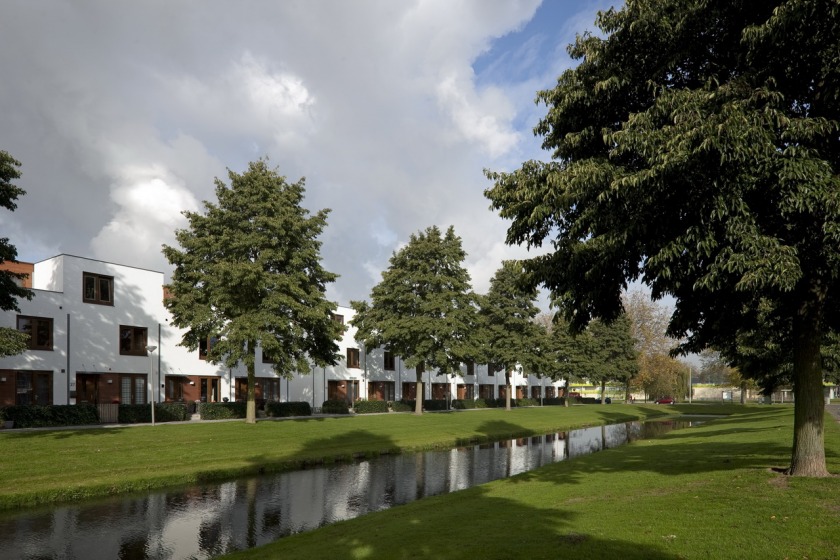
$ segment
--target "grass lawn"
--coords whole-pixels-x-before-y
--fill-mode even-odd
[[[230,559],[260,558],[331,559],[455,559],[564,558],[585,559],[840,559],[840,478],[812,479],[791,478],[777,474],[772,468],[788,466],[792,439],[793,408],[789,406],[731,406],[735,413],[699,427],[671,432],[662,438],[630,444],[452,494],[436,496],[306,533],[284,538],[268,546],[231,555]],[[840,425],[826,415],[826,452],[830,472],[840,474]],[[490,421],[518,426],[520,416],[501,413]],[[558,413],[571,415],[603,407],[579,407]],[[667,410],[702,410],[703,405],[677,406]]]
[[[0,432],[0,509],[230,478],[237,476],[292,468],[306,462],[343,460],[354,455],[448,447],[470,440],[488,440],[545,433],[569,428],[647,418],[674,412],[675,407],[631,405],[582,406],[514,409],[508,412],[496,409],[426,414],[422,416],[398,414],[260,422],[256,425],[246,425],[243,421],[111,428]],[[709,412],[735,409],[710,405],[697,409]]]

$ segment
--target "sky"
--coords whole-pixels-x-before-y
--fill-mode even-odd
[[[483,192],[491,186],[483,170],[511,171],[528,159],[549,159],[532,130],[547,109],[534,103],[536,91],[551,88],[562,71],[574,65],[565,50],[578,33],[595,30],[596,13],[618,3],[608,0],[250,0],[144,0],[136,2],[105,0],[4,0],[0,30],[0,148],[22,162],[22,178],[15,183],[26,191],[14,212],[0,211],[0,234],[17,247],[19,261],[35,262],[64,253],[161,271],[168,277],[172,269],[160,252],[162,244],[174,245],[174,231],[187,225],[181,211],[200,211],[204,200],[215,202],[214,178],[227,182],[227,169],[244,173],[249,162],[263,157],[291,182],[306,177],[306,209],[332,209],[321,238],[323,267],[341,276],[326,292],[339,305],[367,298],[392,256],[413,234],[434,225],[453,228],[462,240],[473,288],[483,294],[502,260],[529,256],[525,248],[505,245],[507,223],[491,210]]]

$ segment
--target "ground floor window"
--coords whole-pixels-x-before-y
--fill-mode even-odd
[[[220,379],[216,377],[203,377],[199,379],[200,389],[200,402],[220,402]]]
[[[19,372],[16,372],[16,378],[15,391],[16,389],[15,402],[16,405],[48,405],[52,404],[52,373],[46,372]]]
[[[545,388],[545,398],[556,398],[557,394],[556,388],[552,386],[550,386]]]
[[[531,398],[534,399],[540,399],[541,397],[541,387],[539,386],[532,386],[531,389]]]
[[[404,382],[402,385],[402,399],[407,400],[415,400],[416,398],[417,382]],[[421,389],[422,391],[422,384]]]
[[[360,397],[359,392],[359,381],[355,380],[333,380],[328,382],[328,399],[338,401],[342,400],[352,404],[356,399]]]
[[[527,394],[527,386],[525,385],[521,385],[516,387],[515,397],[516,399],[520,399],[524,398]]]
[[[433,383],[431,388],[432,390],[432,400],[446,400],[451,398],[450,385],[447,383]]]
[[[262,378],[257,381],[262,387],[262,397],[267,401],[280,401],[280,379],[278,378],[270,379],[272,378],[266,379]]]
[[[147,376],[144,374],[124,374],[120,376],[120,404],[147,404]]]
[[[457,384],[457,399],[464,400],[474,400],[474,388],[475,388],[473,384]]]
[[[495,399],[495,385],[491,384],[479,384],[479,398],[486,399]]]
[[[368,389],[368,397],[370,400],[389,401],[395,401],[395,383],[389,381],[387,382],[369,382]]]
[[[167,377],[165,383],[165,397],[167,401],[183,401],[183,378],[171,377]]]

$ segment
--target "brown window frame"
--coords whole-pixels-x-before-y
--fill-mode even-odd
[[[51,318],[23,315],[17,315],[17,330],[23,332],[28,332],[29,336],[29,341],[26,347],[30,350],[41,350],[54,351],[53,330],[53,319]],[[42,345],[36,344],[36,335],[40,323],[44,323],[48,325],[49,334],[47,343]],[[22,328],[21,321],[29,321],[31,327],[28,331]]]
[[[345,324],[344,319],[344,315],[338,314],[332,314],[332,320],[342,325],[344,325]]]
[[[212,349],[219,342],[220,338],[217,336],[208,336],[199,343],[198,351],[200,360],[207,360],[207,355]]]
[[[356,348],[347,348],[346,357],[347,368],[360,369],[360,349]]]
[[[95,273],[83,272],[82,292],[83,298],[83,302],[93,304],[114,306],[114,277]],[[102,294],[102,284],[103,280],[108,282],[109,299],[103,299]],[[89,292],[86,285],[89,278],[94,279],[93,292]],[[91,297],[87,294],[92,293]]]
[[[53,405],[53,374],[50,372],[26,371],[17,371],[15,374],[15,404],[19,406],[42,405]],[[47,390],[45,398],[46,402],[39,402],[43,399],[39,399],[38,382],[39,379],[46,380],[45,386]],[[22,383],[23,380],[29,381],[26,383]],[[28,385],[28,387],[22,387],[22,385]],[[27,389],[24,391],[20,390],[23,388]]]
[[[383,357],[383,369],[386,371],[396,371],[396,357],[393,352],[389,350],[385,350]]]
[[[148,328],[128,325],[119,325],[119,354],[126,356],[148,356],[146,348],[148,344]],[[123,348],[123,340],[130,340],[128,349]],[[142,335],[141,345],[135,340],[140,333]]]
[[[169,402],[176,402],[184,400],[184,385],[183,378],[173,377],[165,377],[165,400]]]
[[[120,374],[119,380],[120,384],[119,390],[120,392],[120,404],[133,404],[142,405],[149,404],[148,395],[148,376],[145,374]],[[128,390],[128,402],[126,402],[124,388],[126,379],[129,381]],[[142,380],[142,384],[137,382]]]
[[[466,375],[470,376],[474,376],[475,374],[475,362],[471,360],[466,362]]]

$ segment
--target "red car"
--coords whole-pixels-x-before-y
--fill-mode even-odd
[[[663,397],[654,401],[655,404],[672,404],[674,403],[674,399],[670,397]]]

